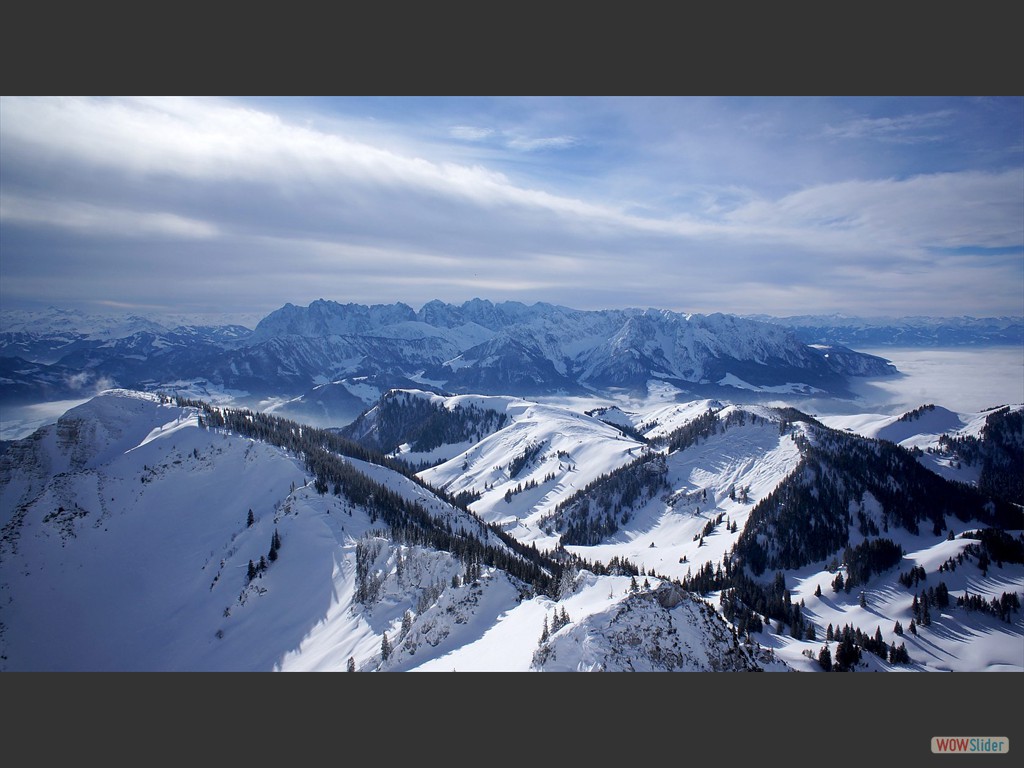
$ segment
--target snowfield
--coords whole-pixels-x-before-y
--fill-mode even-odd
[[[504,426],[431,468],[418,473],[424,483],[447,493],[480,492],[469,515],[407,477],[373,462],[344,459],[357,472],[426,510],[441,525],[504,546],[488,522],[541,551],[557,548],[560,537],[541,528],[541,519],[587,484],[647,452],[665,454],[667,489],[638,505],[616,532],[594,546],[569,545],[566,550],[592,563],[626,559],[641,569],[640,576],[569,569],[556,596],[534,594],[530,586],[489,565],[472,572],[454,553],[396,539],[371,510],[332,493],[318,493],[300,455],[229,431],[202,427],[200,411],[149,394],[113,389],[79,405],[0,455],[0,669],[7,671],[233,670],[246,671],[556,671],[821,670],[816,660],[828,628],[850,625],[906,646],[911,664],[891,664],[865,652],[860,668],[905,671],[1024,671],[1024,619],[1018,611],[1008,623],[989,613],[955,607],[958,596],[1024,594],[1024,564],[994,562],[983,572],[970,556],[954,571],[938,570],[969,548],[972,525],[949,519],[953,539],[893,530],[887,535],[904,549],[902,562],[849,593],[831,588],[836,573],[828,561],[785,573],[786,587],[814,628],[815,639],[796,638],[767,621],[762,630],[742,636],[721,614],[718,594],[694,595],[671,583],[723,558],[735,545],[752,511],[800,463],[800,426],[785,430],[772,408],[701,401],[587,413],[561,406],[508,397],[423,395],[451,407],[471,404],[509,414]],[[949,430],[977,434],[984,416],[936,408],[911,421],[880,415],[826,417],[833,427],[925,448]],[[711,410],[733,419],[728,426],[675,452],[639,442],[628,431],[662,439]],[[897,636],[894,625],[910,626],[914,593],[943,581],[952,605],[932,610],[928,627]],[[928,574],[914,590],[896,579],[918,565]],[[513,477],[509,467],[530,453]]]

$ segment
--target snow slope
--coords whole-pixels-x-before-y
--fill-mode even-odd
[[[453,494],[470,491],[481,494],[469,507],[485,521],[498,524],[518,539],[545,549],[557,543],[536,527],[539,518],[596,478],[635,458],[645,446],[614,427],[596,418],[560,407],[514,398],[458,396],[447,400],[452,406],[473,403],[480,407],[507,412],[509,424],[439,465],[421,472],[419,476],[432,486]],[[531,451],[536,454],[516,473],[515,460]]]
[[[625,558],[646,569],[671,578],[679,578],[696,571],[703,562],[719,562],[735,543],[754,505],[793,472],[800,460],[800,454],[791,434],[781,435],[777,417],[768,421],[731,426],[707,439],[667,457],[669,490],[634,510],[630,520],[617,533],[598,545],[587,547],[568,546],[568,550],[606,563],[614,557]],[[707,535],[701,535],[705,527],[720,517],[724,519]],[[743,501],[735,490],[747,488],[747,500]],[[731,406],[720,412],[724,416],[741,409]],[[730,523],[736,523],[736,533],[727,530]]]
[[[820,421],[827,426],[871,438],[886,440],[917,451],[921,464],[944,478],[977,486],[981,470],[980,464],[964,464],[942,447],[940,438],[979,437],[993,409],[977,412],[955,412],[941,406],[927,404],[898,415],[865,414],[821,416]],[[1016,404],[1009,406],[1011,412],[1023,410],[1024,405]]]
[[[264,670],[279,668],[341,669],[349,655],[362,655],[378,645],[386,624],[352,609],[355,543],[381,525],[340,497],[315,494],[300,460],[272,446],[234,435],[199,428],[196,410],[162,403],[154,396],[115,390],[80,406],[4,455],[0,470],[3,505],[0,578],[3,668],[34,670]],[[388,487],[427,504],[454,528],[479,526],[411,481],[382,467],[355,462]],[[275,529],[282,539],[279,558],[249,584],[246,564],[266,556]],[[341,636],[325,650],[319,643]],[[246,526],[248,511],[253,511],[254,525]]]
[[[692,595],[667,581],[721,562],[735,543],[753,507],[799,464],[800,422],[781,429],[780,414],[769,408],[725,406],[718,413],[725,427],[665,456],[667,490],[637,506],[619,530],[596,546],[567,548],[591,563],[631,562],[640,574],[568,567],[555,594],[545,595],[497,568],[398,537],[368,508],[331,493],[317,493],[300,455],[228,431],[200,426],[200,410],[147,394],[114,389],[83,404],[0,454],[0,669],[7,671],[136,670],[359,671],[816,670],[827,628],[849,624],[907,647],[911,664],[891,664],[865,652],[860,669],[940,671],[1024,671],[1024,619],[1018,611],[1006,622],[989,613],[955,606],[956,597],[1024,594],[1024,563],[980,563],[972,553],[971,524],[948,519],[953,538],[893,529],[885,533],[904,549],[901,563],[848,593],[830,587],[843,564],[822,561],[784,574],[785,585],[814,631],[814,638],[794,636],[771,621],[749,636],[737,635],[719,612],[718,594]],[[455,459],[420,474],[431,481],[489,487],[475,506],[541,550],[558,539],[543,537],[538,519],[589,477],[614,469],[642,449],[653,451],[596,418],[551,405],[492,397],[458,401],[505,408],[510,422]],[[473,533],[500,548],[499,534],[413,480],[379,464],[344,459],[356,472],[427,511],[443,528]],[[895,622],[909,628],[914,594],[942,581],[954,602],[931,613],[931,624],[897,636]],[[707,401],[689,407],[626,414],[632,424],[682,425],[706,412]],[[917,566],[926,570],[926,582],[907,588],[896,577]],[[508,466],[524,449],[543,445],[511,478]],[[538,486],[503,499],[511,484],[539,478]],[[554,470],[556,481],[539,482]]]
[[[453,553],[394,540],[368,510],[340,496],[316,493],[299,456],[228,431],[202,428],[198,410],[142,393],[112,390],[68,412],[56,423],[13,445],[0,458],[0,667],[5,671],[344,670],[447,668],[452,653],[493,669],[498,654],[509,669],[529,670],[536,641],[534,617],[546,611],[550,599],[531,596],[530,587],[489,566],[473,572]],[[349,459],[355,468],[407,499],[419,502],[451,529],[481,530],[480,523],[402,475],[377,465]],[[381,657],[385,636],[394,648],[388,660]],[[606,591],[608,577],[600,577],[600,591]]]

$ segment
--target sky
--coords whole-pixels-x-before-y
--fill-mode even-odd
[[[890,316],[1024,316],[1024,98],[1020,97],[176,97],[0,97],[0,309],[55,307],[146,314],[223,313],[225,317],[262,316],[288,302],[303,306],[318,298],[367,304],[403,302],[417,309],[429,300],[545,301],[581,309],[652,307],[699,313]]]

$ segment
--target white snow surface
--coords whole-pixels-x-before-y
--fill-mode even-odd
[[[895,667],[865,652],[863,669],[939,671],[1024,671],[1024,620],[1018,612],[1010,623],[955,607],[933,612],[931,627],[896,638],[893,623],[909,627],[913,594],[895,578],[917,564],[928,570],[927,587],[945,580],[953,600],[965,591],[990,599],[1008,591],[1024,594],[1024,566],[1006,563],[983,574],[970,559],[952,573],[936,569],[972,542],[889,531],[907,554],[896,568],[873,577],[864,589],[868,607],[859,606],[859,591],[833,593],[827,562],[787,573],[787,586],[815,628],[817,640],[795,639],[771,625],[735,647],[712,595],[666,599],[662,581],[719,561],[731,548],[752,508],[794,469],[801,457],[792,431],[783,434],[767,407],[741,407],[767,420],[735,425],[668,457],[669,490],[639,507],[620,531],[596,547],[569,547],[593,563],[623,556],[647,571],[649,584],[632,593],[628,576],[578,572],[556,598],[530,595],[529,587],[490,567],[465,584],[465,566],[450,553],[392,542],[365,510],[338,496],[316,494],[300,458],[262,442],[199,427],[198,413],[137,392],[110,391],[79,405],[0,456],[0,670],[128,670],[342,671],[351,659],[357,670],[431,671],[696,670],[756,667],[815,671],[827,625],[850,624],[905,644],[914,663]],[[471,403],[509,413],[507,426],[419,477],[450,492],[488,487],[470,509],[540,550],[557,542],[538,527],[539,519],[580,487],[649,450],[614,427],[570,408],[512,398],[467,396],[447,399],[424,393],[451,406]],[[983,414],[934,409],[912,423],[866,414],[832,426],[921,441],[956,421],[964,431],[977,430]],[[651,436],[663,435],[714,408],[726,416],[738,407],[702,400],[691,404],[661,403],[615,414]],[[353,466],[459,528],[480,525],[417,484],[382,467],[352,460]],[[377,548],[369,568],[379,588],[372,601],[356,602],[356,543]],[[283,540],[277,559],[247,585],[247,564],[266,556],[275,529]],[[539,444],[539,454],[514,478],[507,476],[510,460]],[[541,644],[542,625],[564,609],[570,621]],[[720,513],[725,519],[700,543],[694,538]],[[539,485],[504,499],[505,491],[532,479]],[[735,488],[747,488],[747,502],[729,498]],[[948,519],[957,537],[971,526]],[[385,633],[392,649],[388,660],[380,656]]]
[[[435,401],[443,401],[446,407],[475,405],[479,408],[508,413],[509,424],[441,464],[419,473],[424,482],[452,494],[470,491],[481,493],[481,498],[469,506],[486,522],[499,524],[519,540],[535,544],[541,549],[553,547],[558,542],[536,527],[539,519],[564,500],[597,478],[636,458],[646,447],[600,419],[564,408],[515,398],[495,396],[459,396],[448,398],[421,392]],[[511,462],[531,449],[536,449],[537,456],[513,477],[510,468]],[[536,487],[524,488],[535,481]],[[507,491],[513,494],[506,500]]]

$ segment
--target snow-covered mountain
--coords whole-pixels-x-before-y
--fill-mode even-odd
[[[0,401],[67,401],[65,416],[25,438],[0,444],[0,669],[503,670],[822,670],[1024,670],[1024,521],[1024,406],[1018,403],[969,414],[928,403],[901,414],[809,415],[778,403],[848,397],[852,378],[891,375],[891,363],[818,338],[810,344],[780,325],[736,317],[635,309],[595,311],[474,299],[459,306],[433,301],[417,311],[404,304],[366,306],[322,301],[276,310],[250,329],[241,326],[177,325],[134,318],[103,324],[66,313],[5,322],[0,339]]]
[[[1024,622],[1018,609],[1024,578],[1019,505],[948,482],[896,444],[831,428],[794,410],[699,401],[632,412],[607,408],[584,412],[507,396],[446,396],[420,391],[392,392],[341,436],[265,414],[112,389],[0,453],[0,661],[4,669],[493,670],[819,670],[823,646],[841,665],[864,669],[1024,669]],[[924,408],[916,420],[926,432],[950,419]],[[983,444],[995,434],[974,427]],[[1017,435],[1014,421],[998,434]]]
[[[100,349],[107,350],[98,356],[102,359],[119,356],[131,357],[148,356],[163,347],[193,343],[230,344],[251,335],[250,329],[240,325],[223,322],[176,322],[170,317],[153,319],[131,314],[92,314],[79,311],[50,308],[46,310],[6,310],[0,313],[0,358],[19,357],[38,363],[52,364],[70,356]],[[80,361],[70,358],[67,363],[82,366]]]
[[[1001,406],[977,413],[958,413],[930,403],[896,416],[871,414],[827,417],[823,420],[832,426],[862,435],[896,443],[914,452],[923,466],[951,480],[976,486],[1018,504],[1024,504],[1024,405]]]
[[[466,592],[476,581],[501,578],[520,592],[530,589],[508,566],[518,562],[530,572],[528,561],[474,516],[444,501],[410,478],[381,465],[334,455],[332,471],[340,473],[338,493],[326,494],[308,475],[309,450],[300,459],[294,451],[229,430],[200,427],[213,413],[146,394],[114,390],[68,412],[58,423],[10,446],[0,459],[3,510],[0,566],[2,666],[6,669],[344,669],[350,656],[367,665],[403,608],[428,605],[453,585],[452,576],[467,577]],[[396,567],[401,600],[386,599],[387,563]],[[501,574],[483,562],[504,564]]]
[[[0,329],[0,356],[14,359],[23,376],[0,382],[0,401],[21,403],[76,396],[72,382],[88,381],[142,390],[176,392],[189,396],[230,393],[248,406],[269,399],[306,418],[322,413],[322,425],[347,423],[353,417],[350,394],[368,406],[391,387],[416,385],[456,392],[529,396],[624,391],[646,393],[653,387],[671,386],[692,397],[726,393],[771,397],[781,393],[848,396],[851,376],[888,376],[897,372],[889,361],[837,346],[807,345],[783,327],[726,315],[696,315],[649,309],[583,311],[549,304],[496,303],[475,299],[458,306],[432,300],[417,312],[403,303],[369,306],[318,300],[305,307],[288,304],[264,317],[251,332],[242,326],[165,325],[132,317],[104,321],[61,311],[49,317],[2,315]],[[328,384],[336,391],[326,398],[313,391]]]
[[[10,445],[0,458],[0,496],[3,502],[0,541],[0,665],[5,670],[331,670],[414,669],[460,657],[459,668],[475,668],[486,656],[493,624],[503,625],[505,668],[529,670],[547,608],[558,600],[542,591],[559,566],[508,538],[369,452],[365,459],[336,452],[348,444],[274,417],[190,405],[147,394],[113,389],[68,412],[55,424]],[[605,592],[612,576],[593,577],[592,591]],[[614,603],[602,597],[602,610]]]

